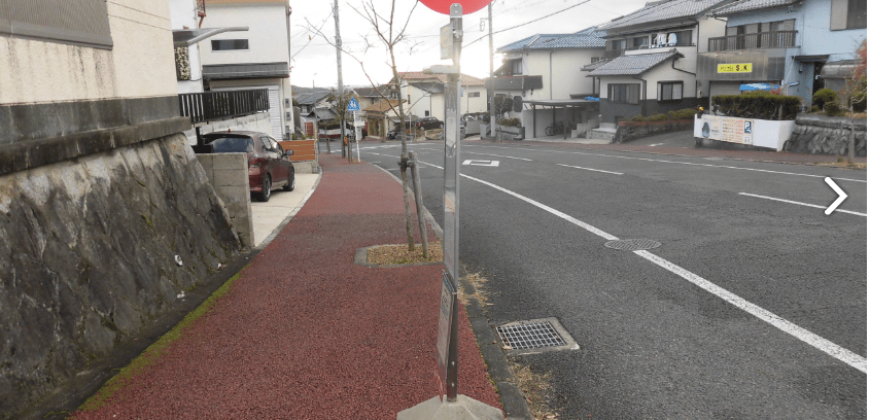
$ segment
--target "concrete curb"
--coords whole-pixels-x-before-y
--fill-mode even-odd
[[[318,177],[312,188],[299,204],[298,206],[294,208],[282,222],[266,237],[261,244],[253,248],[256,250],[262,250],[274,240],[283,229],[302,208],[312,195],[317,188],[322,178],[322,169],[318,168]]]
[[[496,386],[505,416],[507,420],[535,420],[530,411],[526,397],[519,388],[507,361],[496,334],[479,302],[474,298],[468,298],[468,304],[464,305],[481,354],[487,366],[487,371]],[[434,219],[430,212],[424,206],[422,210],[424,217],[435,232],[439,239],[443,241],[443,230]],[[465,273],[461,273],[460,280],[460,286],[468,297],[475,293],[475,287],[466,280]],[[395,175],[377,165],[371,164],[389,175],[401,185],[403,181]]]

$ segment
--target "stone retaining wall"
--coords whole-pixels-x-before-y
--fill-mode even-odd
[[[859,119],[851,120],[845,117],[830,117],[822,115],[799,114],[796,120],[796,127],[791,137],[784,145],[784,151],[796,153],[827,154],[844,156],[848,154],[848,146],[851,134],[850,124],[854,123],[856,140],[855,145],[855,156],[866,156],[867,148],[867,119]]]
[[[47,398],[92,364],[110,356],[154,319],[179,305],[184,292],[201,285],[208,275],[239,254],[240,243],[230,224],[230,219],[183,135],[178,134],[0,176],[0,418],[16,418],[40,407],[40,400]]]

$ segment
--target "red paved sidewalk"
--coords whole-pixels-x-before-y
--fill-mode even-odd
[[[366,268],[352,264],[355,249],[376,244],[401,243],[405,234],[401,188],[391,177],[368,163],[347,164],[338,156],[322,155],[323,177],[311,199],[269,246],[261,253],[210,312],[190,325],[159,361],[131,379],[101,409],[73,414],[76,419],[395,419],[397,413],[439,394],[434,354],[440,287],[441,265],[382,269]],[[499,408],[498,397],[489,381],[464,309],[460,321],[460,393]]]

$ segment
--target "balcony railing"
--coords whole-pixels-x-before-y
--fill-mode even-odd
[[[228,119],[269,110],[269,104],[268,89],[254,89],[252,90],[226,91],[185,94],[179,94],[179,100],[181,115],[189,117],[194,124],[202,122]]]
[[[718,37],[709,39],[708,52],[714,52],[736,50],[794,47],[796,38],[797,31],[777,31],[773,32],[765,32]]]

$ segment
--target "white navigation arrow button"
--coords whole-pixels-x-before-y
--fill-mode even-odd
[[[846,193],[829,177],[827,177],[823,180],[838,194],[838,198],[825,210],[825,214],[829,215],[835,211],[840,204],[848,197]]]

